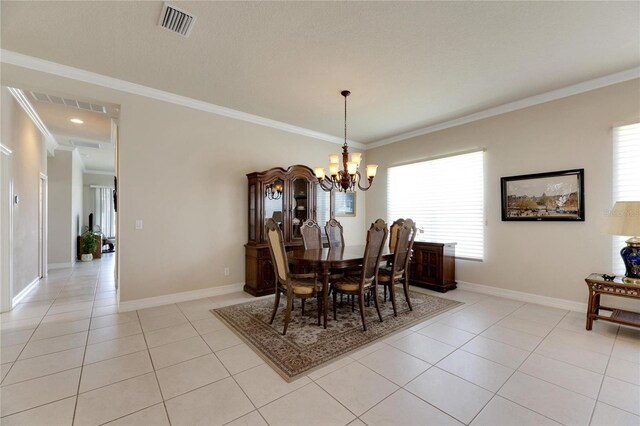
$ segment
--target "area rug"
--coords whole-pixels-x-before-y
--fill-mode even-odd
[[[394,317],[390,301],[383,303],[380,297],[380,306],[383,322],[379,321],[374,305],[365,308],[366,314],[367,332],[363,331],[357,304],[354,312],[345,297],[344,303],[337,302],[337,321],[332,320],[332,311],[330,311],[327,329],[317,325],[317,306],[314,299],[307,300],[305,308],[305,316],[302,316],[300,301],[296,299],[286,336],[282,335],[285,305],[285,298],[281,297],[280,305],[273,324],[269,324],[274,302],[273,296],[242,304],[213,309],[211,311],[220,318],[286,380],[291,381],[330,362],[425,320],[462,304],[459,302],[412,291],[410,293],[413,311],[409,311],[402,289],[398,288],[396,293],[398,316]]]

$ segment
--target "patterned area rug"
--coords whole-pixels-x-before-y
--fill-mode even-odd
[[[330,320],[326,329],[317,325],[317,306],[314,299],[308,299],[305,308],[305,317],[301,313],[300,300],[294,300],[294,308],[286,335],[282,337],[285,303],[285,297],[281,297],[280,305],[273,324],[268,324],[273,307],[273,296],[255,301],[211,310],[229,326],[287,381],[291,381],[349,353],[368,345],[374,342],[462,304],[463,303],[412,291],[410,293],[413,311],[409,311],[401,287],[396,292],[398,316],[394,317],[390,301],[383,303],[380,297],[380,308],[383,319],[382,324],[378,318],[372,301],[370,308],[365,306],[367,331],[363,331],[357,304],[354,313],[345,296],[343,304],[338,301],[337,321]],[[332,320],[332,310],[328,317]]]

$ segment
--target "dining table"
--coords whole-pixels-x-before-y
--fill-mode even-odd
[[[328,314],[328,305],[329,281],[330,275],[345,269],[360,266],[363,262],[365,249],[365,245],[350,245],[336,248],[306,249],[302,247],[296,248],[287,253],[289,263],[300,266],[308,271],[317,273],[322,276],[322,289],[323,325],[325,329],[327,328]],[[386,245],[385,245],[381,254],[381,260],[392,260],[393,254]]]

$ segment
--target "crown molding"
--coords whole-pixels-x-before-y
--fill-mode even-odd
[[[507,113],[555,100],[582,93],[615,84],[635,79],[640,78],[640,67],[612,74],[530,97],[495,107],[459,118],[439,123],[419,129],[380,140],[366,145],[366,149],[371,149],[419,136],[458,126],[480,120]]]
[[[338,137],[225,107],[103,75],[11,51],[0,48],[0,62],[47,73],[121,91],[195,109],[243,121],[341,145],[345,141]],[[419,136],[454,127],[574,95],[634,79],[640,78],[640,66],[632,69],[605,76],[494,107],[465,116],[407,132],[366,144],[348,140],[350,146],[365,150],[371,149]]]
[[[164,91],[84,70],[64,65],[0,48],[0,62],[51,74],[121,91],[154,99],[207,112],[226,117],[240,120],[275,129],[337,144],[343,144],[345,139],[282,122],[251,114],[214,104]],[[366,150],[366,145],[353,141],[347,141],[352,146]]]
[[[55,151],[59,146],[57,141],[50,132],[39,116],[22,90],[11,87],[7,87],[10,93],[22,108],[42,134],[45,139],[47,150],[52,157]]]

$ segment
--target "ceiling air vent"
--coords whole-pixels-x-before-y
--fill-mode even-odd
[[[102,105],[96,104],[91,103],[74,99],[65,98],[58,96],[50,95],[42,93],[34,92],[30,92],[33,97],[34,98],[39,101],[59,105],[63,105],[74,108],[90,111],[101,113],[106,113],[106,107]]]
[[[164,2],[158,25],[168,30],[179,34],[184,37],[188,37],[189,36],[195,22],[196,18],[195,16],[183,10],[179,9]]]

